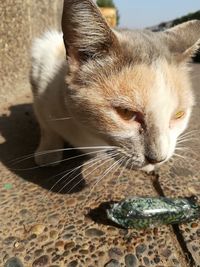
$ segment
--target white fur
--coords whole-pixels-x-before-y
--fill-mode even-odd
[[[49,31],[51,32],[46,32],[42,37],[35,40],[32,47],[32,78],[36,83],[39,90],[39,94],[43,93],[43,91],[47,89],[46,88],[50,82],[58,72],[60,68],[65,62],[64,46],[62,38],[62,34],[56,31]],[[62,57],[58,54],[58,50],[63,47],[63,53]]]
[[[40,39],[36,39],[33,45],[32,52],[32,76],[31,78],[36,88],[33,88],[34,94],[34,109],[41,128],[41,141],[35,155],[35,159],[38,165],[43,165],[55,161],[57,162],[62,159],[62,152],[52,153],[48,155],[36,155],[39,153],[48,150],[57,150],[63,148],[63,142],[65,141],[76,147],[84,147],[109,145],[96,136],[92,135],[87,127],[82,128],[69,112],[65,104],[65,90],[67,90],[65,80],[65,76],[68,69],[62,36],[63,35],[55,31],[44,33],[44,36]]]

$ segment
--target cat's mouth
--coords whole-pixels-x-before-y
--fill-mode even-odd
[[[142,154],[135,153],[131,153],[127,151],[121,149],[117,149],[117,152],[112,150],[107,151],[107,154],[116,161],[123,167],[130,170],[143,170],[148,172],[153,170],[155,167],[160,165],[165,162],[165,160],[161,161],[153,161],[149,160],[149,158]]]

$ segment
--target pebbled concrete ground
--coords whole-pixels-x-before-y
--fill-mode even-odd
[[[44,266],[51,267],[104,267],[115,267],[122,266],[133,267],[156,266],[171,267],[200,266],[200,220],[179,226],[164,226],[145,231],[125,230],[110,224],[106,219],[104,212],[104,208],[109,200],[118,200],[131,195],[155,196],[160,194],[172,197],[177,196],[188,196],[195,194],[200,197],[200,183],[199,150],[200,108],[198,104],[200,100],[199,86],[200,82],[200,65],[193,65],[192,75],[197,99],[189,130],[196,129],[188,142],[183,145],[188,148],[181,153],[181,157],[175,158],[161,168],[157,177],[147,175],[141,172],[130,172],[116,167],[109,174],[105,172],[112,162],[96,161],[81,157],[76,151],[65,151],[65,161],[59,166],[44,168],[37,168],[34,163],[32,155],[37,144],[39,136],[37,124],[34,118],[31,105],[31,94],[24,90],[9,102],[1,103],[0,112],[0,202],[0,266],[9,267],[40,267]],[[62,176],[76,167],[78,169],[61,179]],[[94,183],[103,176],[103,180],[94,187]],[[82,168],[78,168],[79,164],[84,164]],[[29,155],[27,159],[21,157]],[[75,157],[69,161],[69,157]],[[73,181],[69,182],[73,177]]]

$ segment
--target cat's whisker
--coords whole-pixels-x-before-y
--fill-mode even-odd
[[[94,189],[101,180],[107,175],[108,175],[108,173],[112,170],[113,170],[114,167],[120,163],[121,159],[119,159],[119,160],[113,163],[103,174],[99,179],[98,178],[96,183],[95,181],[95,183],[91,189],[89,196],[91,195]]]
[[[198,140],[197,137],[189,137],[185,138],[179,139],[178,138],[177,143],[184,142],[189,142]]]
[[[174,157],[175,156],[179,157],[185,159],[187,158],[183,156],[176,153],[174,153]]]
[[[109,158],[113,158],[111,157],[114,156],[118,154],[118,152],[117,154],[114,150],[112,153],[106,154],[108,153],[103,153],[103,155],[99,154],[97,155],[100,156],[98,155],[102,156],[100,157],[95,158],[100,161],[105,158],[105,159]],[[83,170],[83,172],[88,170],[86,169],[87,170]],[[70,177],[72,176],[71,174]]]
[[[188,151],[190,152],[188,153],[193,153],[197,155],[198,156],[200,155],[198,154],[193,150],[192,151],[191,147],[187,147],[183,146],[185,147],[176,147],[175,151],[178,150],[187,152]]]
[[[178,141],[177,140],[177,144],[179,144],[187,142],[194,141],[195,139],[195,141],[200,139],[196,138],[189,138],[191,139],[186,139]]]
[[[177,147],[176,146],[175,151],[178,150],[185,151],[190,148],[184,147]]]
[[[193,161],[197,162],[197,160],[193,158],[185,156],[186,155],[183,156],[179,154],[175,153],[172,155],[180,158],[186,161],[186,162],[189,161]]]
[[[194,80],[199,77],[199,74],[195,74],[197,73],[193,74],[192,71],[193,70],[189,70],[191,77],[192,81],[194,78]]]
[[[123,174],[125,171],[131,159],[128,159],[125,165],[123,166],[121,166],[121,163],[123,162],[124,158],[126,159],[126,157],[125,157],[123,158],[122,159],[122,160],[119,164],[119,169],[121,167],[122,169],[120,173],[117,178],[118,182],[119,180],[123,175]],[[133,167],[133,162],[132,165]]]
[[[91,163],[92,160],[91,159],[88,163],[88,161],[83,163],[83,164],[80,165],[74,168],[69,169],[65,169],[65,170],[55,175],[50,177],[49,180],[50,181],[55,178],[63,174],[69,175],[71,172],[73,175],[73,171],[74,172],[80,168],[86,165],[87,164]],[[97,158],[93,159],[95,160],[99,159]]]
[[[118,170],[122,167],[120,163],[119,165],[118,163],[118,166],[113,173],[111,177],[111,180],[113,176],[116,172],[117,173]],[[121,159],[121,163],[123,162],[126,157],[127,156],[123,156]],[[117,178],[118,180],[119,176],[119,174]],[[120,175],[122,171],[123,170],[121,170]]]
[[[98,165],[95,169],[90,172],[84,177],[79,181],[71,188],[69,189],[67,193],[68,193],[72,192],[74,188],[75,188],[84,180],[92,173],[97,169],[100,167]],[[104,162],[101,164],[99,165],[102,166],[112,160],[111,159],[110,157],[106,162]]]
[[[96,158],[92,160],[91,160],[88,162],[86,162],[77,167],[74,168],[69,172],[64,175],[57,181],[56,182],[50,189],[49,191],[52,191],[56,186],[57,185],[58,185],[66,176],[68,180],[73,174],[73,173],[81,168],[87,166],[88,164],[90,169],[93,165],[97,164],[101,159],[102,161],[102,158]],[[70,183],[72,180],[69,181],[69,182]],[[60,192],[59,190],[58,194]]]
[[[48,182],[51,181],[51,180],[56,178],[57,177],[58,177],[63,174],[67,174],[68,172],[68,174],[74,171],[76,171],[76,169],[81,168],[83,164],[82,164],[77,167],[69,169],[65,169],[64,171],[60,172],[59,173],[48,178]],[[49,190],[50,192],[50,189]]]
[[[121,178],[121,177],[128,165],[131,159],[128,159],[126,163],[123,167],[118,177],[118,179]],[[122,157],[122,163],[124,159]]]
[[[182,133],[185,134],[192,132],[196,132],[194,131],[198,132],[200,130],[196,128],[194,128],[189,130],[188,130]]]
[[[198,159],[199,156],[200,155],[193,150],[190,149],[192,148],[185,148],[185,150],[182,150],[185,152],[192,155],[196,156]],[[189,156],[185,155],[183,156],[187,156],[189,159]],[[190,160],[194,160],[196,159],[192,159]]]
[[[72,192],[72,190],[76,187],[84,180],[92,173],[97,169],[102,166],[106,163],[107,163],[112,160],[113,160],[113,159],[107,156],[107,158],[106,156],[103,160],[107,160],[105,161],[99,165],[85,176],[86,177],[81,178],[80,181],[79,181],[71,188],[66,192],[68,193]],[[62,191],[66,186],[74,180],[75,180],[76,177],[78,177],[78,175],[74,177],[73,178],[73,179],[68,182],[68,183],[63,186],[65,187],[62,187],[61,191],[58,192],[58,193]],[[100,159],[101,162],[102,159]],[[84,170],[87,171],[87,170],[88,169]],[[98,162],[99,164],[99,161]]]
[[[132,163],[130,171],[130,176],[134,168],[134,164]]]
[[[178,139],[183,139],[184,138],[196,136],[198,135],[198,132],[189,132],[189,133],[182,135],[179,136]]]
[[[199,132],[199,130],[197,129],[192,129],[194,130],[187,131],[181,134],[181,136],[187,135],[187,134]]]
[[[114,172],[110,174],[110,179],[113,179],[113,177],[122,166],[121,165],[121,164],[118,164],[118,166],[114,171]],[[121,161],[121,163],[122,163],[125,158],[125,156],[124,156]],[[116,180],[118,180],[120,176],[119,175],[116,177]],[[121,170],[120,174],[121,176],[122,171]],[[123,169],[124,171],[124,168]],[[106,187],[106,189],[107,189],[107,188]]]
[[[108,149],[117,148],[116,146],[93,146],[89,147],[76,147],[66,148],[50,150],[43,151],[41,152],[33,153],[20,157],[10,161],[10,163],[15,164],[19,163],[19,162],[27,160],[35,156],[38,156],[52,153],[68,151],[79,150],[83,149],[85,150],[100,149],[99,151],[101,151],[101,149]]]
[[[132,172],[134,169],[134,163],[132,163],[129,171],[129,179],[130,179]]]
[[[176,148],[175,151],[179,151],[187,153],[192,154],[198,157],[199,157],[199,154],[192,150],[190,149],[192,148],[186,148],[188,147],[184,148]],[[184,156],[186,156],[185,154]]]
[[[65,178],[67,176],[69,179],[73,174],[74,172],[81,168],[91,164],[92,163],[98,161],[100,159],[102,159],[100,158],[105,156],[103,153],[102,156],[99,152],[98,157],[95,157],[94,159],[87,161],[80,165],[72,169],[67,175],[62,178]]]
[[[103,175],[103,176],[99,178],[95,184],[94,183],[92,190],[91,188],[91,193],[101,180],[103,180],[104,177],[110,173],[112,173],[110,172],[114,169],[114,173],[115,171],[115,169],[114,168],[121,163],[123,161],[120,159],[114,163],[113,162],[113,166],[112,164],[108,170],[107,168],[107,170]]]
[[[113,175],[121,168],[120,163],[119,165],[115,171],[113,173],[111,177],[111,179],[113,179]]]
[[[66,169],[63,171],[55,175],[52,176],[47,180],[50,181],[53,179],[54,179],[59,176],[63,174],[67,174],[66,173],[74,170],[74,168],[70,169]]]
[[[99,179],[97,178],[95,183],[91,190],[90,190],[88,195],[87,198],[83,204],[83,206],[85,206],[87,201],[90,197],[93,191],[93,190],[95,187],[100,181],[102,177],[103,175],[103,177],[107,174],[112,170],[114,164],[116,167],[116,162],[115,162],[109,167],[108,167],[101,177]],[[104,173],[107,172],[106,174]]]
[[[185,136],[181,138],[178,138],[177,141],[185,140],[195,138],[197,138],[197,135],[187,135],[189,136]]]
[[[117,174],[117,171],[122,167],[119,163],[119,165],[113,174],[113,176],[116,172]],[[122,160],[121,162],[123,162],[123,158]],[[117,179],[119,177],[118,175]],[[126,157],[122,157],[124,158]],[[121,173],[121,172],[120,171],[120,173]]]
[[[179,136],[179,137],[183,137],[187,136],[191,134],[194,135],[192,134],[196,134],[200,131],[196,129],[189,131],[184,133]]]
[[[69,120],[73,118],[71,117],[66,117],[62,118],[55,118],[47,120],[48,121],[60,121]]]
[[[70,160],[79,158],[84,157],[89,155],[96,154],[99,152],[99,149],[98,151],[88,152],[89,153],[84,153],[80,155],[75,156],[68,158],[60,160],[45,164],[38,166],[28,168],[20,169],[15,169],[11,168],[11,170],[23,171],[32,170],[38,169],[40,168],[49,166],[54,165],[60,163],[67,162],[65,161],[70,161]],[[109,149],[103,149],[102,151],[101,149],[100,152],[104,152],[108,150]]]
[[[95,163],[91,165],[89,165],[89,167],[82,171],[84,172],[88,170],[94,166],[98,163],[105,159],[106,159],[109,157],[106,155],[103,156],[105,157],[97,158]],[[79,174],[74,177],[71,179],[68,178],[72,177],[73,173],[67,178],[69,181],[70,184],[74,179],[75,181],[75,178],[77,178]],[[66,187],[68,184],[65,184]],[[93,169],[92,172],[94,171]]]
[[[178,140],[181,140],[189,137],[193,137],[197,136],[198,132],[190,132],[183,135],[180,135],[178,138]]]

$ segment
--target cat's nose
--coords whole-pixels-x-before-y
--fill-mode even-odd
[[[166,159],[159,159],[147,156],[146,155],[146,159],[148,163],[153,164],[157,164],[162,162]]]

